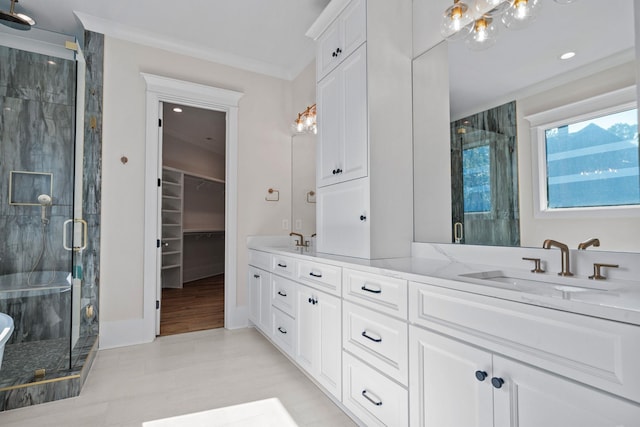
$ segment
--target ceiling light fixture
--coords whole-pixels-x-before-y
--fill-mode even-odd
[[[469,49],[475,51],[487,49],[495,44],[497,39],[498,28],[491,17],[487,15],[485,15],[475,21],[472,32],[466,40],[466,44]]]
[[[454,4],[445,10],[441,23],[441,35],[448,40],[465,39],[467,47],[472,50],[481,50],[489,48],[496,43],[498,30],[497,21],[501,21],[507,29],[518,30],[526,27],[536,19],[541,9],[542,0],[473,0],[472,7],[460,0],[453,0]],[[554,0],[560,4],[568,4],[578,0]]]
[[[24,31],[29,30],[36,24],[35,20],[28,16],[24,14],[15,12],[15,4],[18,3],[18,0],[11,0],[10,9],[8,12],[0,10],[0,23],[15,29]]]
[[[524,28],[536,19],[541,7],[541,0],[515,0],[512,6],[508,8],[502,16],[502,21],[505,26],[510,29],[516,30]]]
[[[183,112],[182,108],[179,107],[175,107],[171,110],[177,113],[179,113]]]
[[[312,104],[314,105],[309,106],[302,112],[297,114],[298,116],[292,125],[292,127],[295,133],[310,133],[317,134],[317,123],[316,104]]]
[[[460,0],[454,0],[454,4],[445,10],[441,24],[441,32],[442,36],[448,39],[460,39],[466,36],[472,28],[469,25],[473,20],[471,16],[470,10],[468,5]]]
[[[566,52],[559,56],[559,59],[564,60],[570,59],[574,57],[576,54],[575,52],[571,51],[567,52]]]

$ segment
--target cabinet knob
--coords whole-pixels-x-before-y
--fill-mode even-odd
[[[260,275],[256,274],[254,274],[253,277],[257,279],[260,278]]]
[[[311,303],[312,303],[312,298],[310,298],[312,297],[308,298],[308,302]]]
[[[360,215],[360,220],[362,221],[366,221],[367,218],[366,215],[362,214],[364,215]]]
[[[337,57],[337,52],[333,51],[335,52],[332,52],[332,57],[335,57],[333,58]]]
[[[484,381],[487,377],[488,376],[487,372],[478,370],[479,371],[475,371],[475,377],[476,377],[478,381]]]
[[[504,380],[501,378],[497,377],[493,377],[491,380],[491,383],[495,389],[500,389],[504,383]]]
[[[343,170],[339,168],[337,169],[336,170],[336,174],[339,174],[343,172]]]
[[[342,50],[339,48],[337,48],[336,52],[338,56],[340,53],[342,53]]]
[[[333,176],[334,175],[337,173],[336,169],[333,169],[332,172]]]

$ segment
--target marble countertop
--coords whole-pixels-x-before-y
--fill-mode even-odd
[[[444,246],[447,250],[414,251],[414,257],[369,260],[317,253],[313,249],[288,246],[274,246],[250,242],[249,248],[285,255],[294,255],[298,258],[366,271],[373,273],[507,300],[633,324],[640,325],[640,279],[629,280],[628,276],[640,278],[632,272],[626,276],[601,280],[589,280],[587,272],[570,277],[561,277],[556,274],[557,267],[550,261],[546,273],[532,273],[521,258],[541,249],[526,250],[519,248],[501,248],[501,250],[519,253],[516,257],[502,257],[503,263],[500,256],[488,257],[485,251],[497,251],[483,248],[484,256],[471,257],[472,263],[469,256],[448,253],[450,245]],[[628,254],[627,264],[632,264],[638,254]],[[516,259],[520,262],[514,267],[512,259]],[[541,254],[549,255],[548,251]]]

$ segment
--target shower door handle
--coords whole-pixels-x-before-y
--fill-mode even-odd
[[[73,250],[78,252],[87,248],[88,238],[88,223],[84,220],[75,218],[66,220],[63,224],[63,245],[64,249],[69,251]],[[67,241],[67,228],[68,224],[74,224],[80,223],[82,227],[82,243],[80,246],[76,246],[70,247]],[[72,228],[72,236],[76,235],[75,234],[75,230],[76,229]]]

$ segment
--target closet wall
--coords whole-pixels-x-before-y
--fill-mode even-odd
[[[171,104],[164,104],[163,147],[163,170],[181,174],[182,180],[181,280],[178,286],[163,279],[162,287],[181,287],[184,283],[224,273],[225,245],[225,137],[224,132],[225,113],[199,110],[182,106],[183,114],[195,113],[199,118],[197,124],[187,120],[190,129],[181,131],[173,126],[175,122]],[[202,128],[202,131],[196,131],[193,127]],[[183,115],[180,120],[185,120]]]

